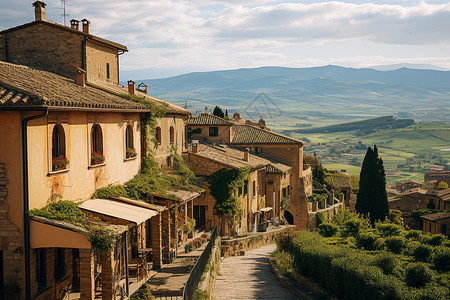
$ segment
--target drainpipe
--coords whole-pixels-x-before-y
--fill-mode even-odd
[[[31,299],[31,281],[30,274],[31,270],[30,265],[30,237],[29,218],[28,214],[29,206],[28,174],[28,159],[27,155],[28,151],[27,146],[27,125],[29,121],[45,117],[49,114],[47,109],[41,114],[32,116],[22,119],[22,156],[23,188],[24,228],[24,237],[25,259],[25,270],[26,292],[26,298],[27,300]]]

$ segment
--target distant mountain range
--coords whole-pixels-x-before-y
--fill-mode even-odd
[[[207,72],[197,72],[161,79],[135,81],[148,83],[150,94],[180,105],[185,105],[195,113],[207,106],[212,108],[217,104],[230,112],[237,111],[243,112],[253,117],[265,117],[268,121],[281,126],[291,127],[294,120],[301,125],[302,122],[311,123],[315,126],[322,126],[352,120],[389,115],[411,118],[420,121],[450,121],[450,71],[402,68],[389,71],[381,71],[368,68],[362,69],[348,68],[330,65],[321,67],[302,68],[266,67]]]

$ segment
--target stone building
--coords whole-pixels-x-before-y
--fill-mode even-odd
[[[142,84],[125,87],[119,85],[118,56],[128,50],[125,46],[89,34],[90,21],[84,19],[81,23],[73,19],[70,28],[45,19],[45,3],[37,0],[33,5],[35,9],[35,21],[0,32],[0,139],[2,143],[0,150],[0,267],[0,299],[62,299],[70,293],[79,293],[80,299],[93,299],[95,293],[101,291],[101,299],[116,299],[130,294],[133,288],[130,276],[137,276],[133,282],[142,280],[144,252],[135,253],[134,249],[152,249],[151,262],[156,269],[171,255],[170,238],[176,235],[176,223],[170,216],[168,207],[119,197],[111,199],[89,199],[97,189],[112,184],[122,184],[140,172],[141,155],[153,148],[160,165],[171,165],[170,155],[176,150],[179,155],[186,151],[184,120],[190,115],[188,111],[148,95]],[[84,233],[83,229],[66,222],[28,215],[28,209],[40,209],[56,199],[58,194],[65,200],[84,201],[78,208],[96,220],[95,225],[102,229],[114,230],[120,237],[110,253],[96,254],[89,238]],[[167,107],[166,115],[158,121],[159,147],[142,142],[142,121],[150,110],[146,105],[130,100],[130,94]],[[193,193],[178,206],[192,207]],[[184,218],[192,215],[185,209]]]
[[[450,235],[450,212],[439,212],[437,213],[429,214],[421,216],[422,222],[422,227],[424,232],[434,234],[443,234],[447,236],[448,238]]]
[[[450,171],[436,170],[431,170],[431,171],[425,174],[424,176],[425,184],[436,187],[440,182],[444,182],[448,184],[449,188],[450,186]]]
[[[310,166],[304,170],[303,163],[303,142],[299,140],[289,137],[258,127],[246,124],[245,121],[239,120],[240,116],[235,115],[235,122],[228,121],[205,112],[196,117],[192,117],[187,121],[188,133],[190,139],[210,143],[223,144],[242,149],[250,148],[250,153],[257,155],[262,155],[268,158],[276,160],[291,167],[290,185],[291,189],[291,198],[290,205],[285,212],[285,217],[299,228],[305,228],[309,225],[308,218],[308,198],[312,193],[312,175]]]
[[[194,173],[201,178],[202,183],[205,193],[194,201],[194,217],[198,226],[210,230],[216,225],[220,225],[221,235],[227,235],[231,233],[244,234],[250,231],[257,230],[257,226],[264,227],[267,221],[280,218],[282,197],[290,197],[290,187],[291,167],[273,159],[259,156],[249,153],[248,149],[238,149],[224,144],[215,146],[211,145],[194,143],[189,154],[189,162]],[[233,232],[216,212],[215,199],[211,194],[208,177],[223,169],[239,171],[242,167],[250,167],[250,172],[243,186],[229,192],[238,198],[241,204],[242,218],[237,227],[237,232]]]

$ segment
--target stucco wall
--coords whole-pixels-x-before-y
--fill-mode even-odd
[[[170,155],[172,147],[176,147],[177,153],[181,155],[184,152],[186,152],[185,134],[185,125],[184,120],[186,117],[182,115],[168,114],[157,122],[157,127],[161,128],[161,142],[156,148],[150,140],[150,146],[152,154],[158,163],[162,166],[167,166],[167,160]],[[170,128],[172,125],[174,128],[174,144],[170,143]]]
[[[124,183],[138,173],[140,166],[140,114],[70,112],[63,114],[52,113],[45,119],[40,119],[30,122],[28,130],[28,146],[30,150],[28,154],[29,166],[30,208],[37,208],[45,206],[49,197],[54,193],[61,194],[63,198],[72,200],[89,198],[96,189],[111,184]],[[54,124],[60,124],[64,127],[66,142],[66,155],[69,160],[68,171],[60,173],[51,171],[51,141]],[[103,153],[105,157],[105,166],[90,166],[91,140],[91,129],[94,123],[98,123],[101,127],[103,136]],[[137,157],[133,159],[125,159],[125,130],[128,123],[133,126],[133,136]]]

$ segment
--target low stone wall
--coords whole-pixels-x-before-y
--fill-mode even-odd
[[[309,212],[309,223],[308,228],[315,228],[317,223],[317,213],[324,213],[326,214],[326,218],[329,222],[336,215],[339,210],[344,209],[344,202],[340,202],[335,204],[324,209],[321,209],[315,212]]]
[[[222,254],[223,257],[235,256],[244,255],[246,251],[258,248],[266,245],[275,243],[278,236],[287,235],[294,235],[296,229],[296,225],[288,225],[278,229],[274,229],[268,232],[257,233],[244,237],[222,240],[221,244]]]
[[[206,292],[208,299],[212,299],[212,295],[215,283],[216,276],[220,267],[221,251],[221,238],[218,236],[212,251],[208,265],[210,265],[209,269],[202,277],[203,280],[199,283],[198,289]],[[204,275],[204,280],[203,278]]]

